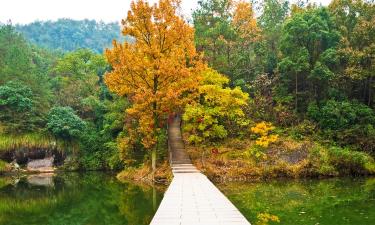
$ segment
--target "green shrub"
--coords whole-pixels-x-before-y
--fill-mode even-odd
[[[328,149],[329,161],[330,164],[335,167],[340,174],[375,174],[375,163],[373,158],[367,154],[362,152],[354,151],[347,148],[332,147]]]
[[[327,149],[322,146],[318,144],[314,144],[314,145],[310,150],[309,158],[310,162],[312,165],[312,173],[317,173],[318,175],[329,176],[333,176],[338,175],[338,171],[336,169],[330,162],[330,158]]]

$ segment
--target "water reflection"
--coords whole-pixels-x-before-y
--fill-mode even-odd
[[[0,224],[8,225],[41,224],[59,225],[72,224],[102,225],[105,224],[115,225],[120,224],[136,224],[138,225],[149,224],[162,198],[163,190],[153,188],[149,186],[141,186],[130,183],[122,184],[117,181],[112,175],[101,173],[68,173],[56,175],[51,174],[35,175],[19,178],[14,178],[4,177],[0,178]]]
[[[259,220],[258,215],[264,213],[275,215],[280,219],[280,223],[271,223],[269,224],[303,225],[314,224],[325,225],[360,225],[375,224],[375,178],[339,178],[337,179],[315,180],[284,180],[246,184],[242,183],[220,184],[219,187],[251,222],[254,224]]]
[[[54,174],[52,173],[43,173],[41,174],[36,174],[27,176],[27,182],[32,185],[40,186],[53,187],[54,185],[53,178]]]

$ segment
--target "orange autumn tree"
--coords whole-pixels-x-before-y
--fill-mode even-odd
[[[143,0],[131,1],[131,8],[126,19],[122,21],[123,28],[122,34],[132,39],[121,44],[114,40],[112,49],[107,49],[105,55],[113,70],[105,75],[105,82],[111,91],[121,96],[127,96],[132,106],[126,110],[127,118],[126,127],[129,135],[121,141],[121,145],[126,146],[133,144],[135,140],[141,138],[142,145],[147,149],[152,150],[152,167],[155,172],[156,162],[157,138],[169,113],[178,111],[182,108],[187,100],[186,95],[196,88],[200,80],[197,76],[200,66],[200,58],[195,49],[194,42],[194,30],[177,13],[180,6],[180,0],[160,0],[158,4],[151,5]]]

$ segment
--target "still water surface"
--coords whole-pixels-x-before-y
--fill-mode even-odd
[[[260,224],[257,216],[262,213],[267,213],[271,215],[275,215],[279,217],[280,223],[272,222],[268,224],[293,225],[375,225],[375,177],[371,178],[344,178],[317,180],[281,180],[268,182],[250,183],[241,183],[219,184],[219,187],[224,193],[236,206],[252,224]]]
[[[165,187],[161,188],[118,182],[112,174],[96,173],[67,173],[50,176],[26,176],[21,178],[7,177],[0,177],[0,225],[23,225],[27,224],[50,225],[139,225],[149,224],[162,198]],[[375,178],[338,178],[336,179],[314,180],[282,180],[267,182],[218,184],[218,186],[240,210],[252,224],[259,224],[257,216],[262,213],[274,214],[280,219],[280,223],[272,223],[268,224],[296,225],[375,225]]]
[[[163,191],[149,186],[141,186],[130,183],[125,184],[118,182],[114,176],[108,174],[94,172],[96,173],[69,173],[51,176],[46,175],[42,176],[30,176],[19,179],[8,177],[0,177],[0,225],[7,225],[103,225],[131,225],[144,225],[149,224],[163,196]]]

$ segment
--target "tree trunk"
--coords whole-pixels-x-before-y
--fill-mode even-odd
[[[152,150],[151,154],[152,170],[152,179],[155,180],[156,163],[156,155],[157,145],[155,145],[155,146]]]
[[[153,131],[154,138],[156,138],[156,143],[153,149],[152,150],[151,156],[152,164],[152,179],[155,180],[156,162],[156,157],[158,145],[158,134],[157,129],[159,120],[159,116],[156,111],[157,109],[157,103],[155,100],[152,104],[153,110],[153,118],[154,122]],[[156,76],[154,76],[153,81],[153,94],[156,95],[158,88],[158,77]]]
[[[297,111],[298,107],[298,95],[297,97],[298,93],[298,75],[295,71],[295,110],[297,113],[298,109]]]
[[[373,77],[372,76],[369,78],[368,91],[368,106],[371,106],[372,101],[371,103],[372,86],[372,81]]]

